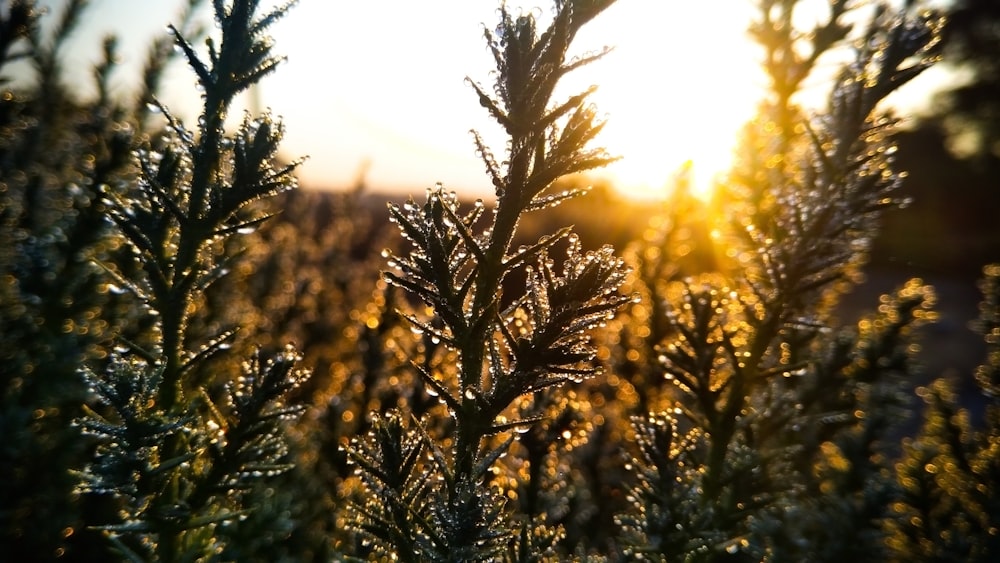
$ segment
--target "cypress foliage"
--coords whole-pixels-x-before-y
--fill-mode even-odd
[[[114,248],[102,218],[95,186],[116,179],[124,170],[130,147],[130,128],[119,129],[123,111],[105,97],[89,102],[75,99],[62,81],[61,58],[66,42],[80,23],[86,2],[69,2],[49,34],[43,33],[34,2],[13,2],[0,16],[0,69],[6,76],[15,61],[29,68],[36,83],[31,94],[20,94],[4,76],[0,94],[0,333],[0,433],[3,437],[0,460],[0,551],[42,561],[89,549],[81,528],[81,505],[72,493],[74,481],[66,472],[85,456],[83,445],[68,427],[84,397],[85,387],[76,375],[80,362],[100,356],[96,346],[117,324],[114,301],[99,295],[100,277],[90,260]],[[98,91],[107,91],[107,71],[114,65],[115,43],[106,42],[104,61],[94,74]],[[109,312],[104,322],[95,322],[101,310]]]
[[[603,166],[613,160],[602,150],[587,146],[602,128],[586,101],[589,90],[553,105],[552,96],[557,83],[567,73],[599,57],[600,53],[567,61],[567,50],[578,30],[612,2],[556,2],[552,23],[539,33],[534,15],[513,16],[502,6],[497,30],[484,33],[497,67],[493,94],[471,81],[481,104],[510,137],[502,166],[477,133],[474,141],[497,193],[491,218],[481,201],[462,211],[456,195],[439,187],[429,190],[424,205],[412,201],[390,208],[391,218],[412,247],[406,255],[391,254],[386,280],[420,299],[432,317],[407,316],[415,330],[444,345],[442,362],[428,370],[415,365],[429,393],[443,401],[449,420],[441,435],[431,435],[430,422],[414,421],[419,432],[403,433],[399,414],[375,420],[372,433],[347,450],[366,484],[366,497],[359,503],[353,525],[369,538],[376,553],[445,561],[508,559],[533,560],[536,544],[551,545],[555,536],[543,529],[545,514],[531,514],[519,529],[506,508],[504,487],[493,480],[497,460],[507,453],[517,430],[538,422],[518,402],[523,395],[542,399],[547,391],[566,382],[583,380],[597,372],[589,332],[630,299],[616,291],[624,280],[625,267],[609,248],[586,252],[568,227],[519,249],[511,246],[521,215],[556,205],[580,192],[551,192],[552,183],[562,176]],[[505,282],[519,272],[525,280],[525,289],[512,293]],[[423,447],[431,454],[426,462],[419,455]],[[553,255],[558,244],[564,247],[564,256]],[[387,463],[403,461],[398,468]]]
[[[258,202],[293,187],[296,162],[287,165],[275,163],[283,128],[271,116],[247,117],[231,136],[224,131],[224,121],[233,98],[274,70],[279,63],[264,32],[287,11],[288,4],[260,16],[256,0],[237,0],[228,5],[218,1],[212,4],[222,40],[207,39],[208,61],[201,59],[180,29],[172,28],[175,40],[203,90],[203,108],[196,131],[189,131],[164,105],[154,102],[168,125],[162,137],[136,152],[137,175],[134,186],[103,186],[103,203],[127,251],[102,266],[110,277],[107,291],[132,295],[143,330],[130,339],[121,333],[104,363],[82,371],[95,402],[76,423],[98,442],[94,460],[82,471],[81,491],[112,496],[118,503],[121,519],[100,526],[122,556],[132,560],[192,560],[216,555],[225,548],[224,537],[215,533],[218,525],[250,517],[253,508],[241,500],[260,481],[289,469],[282,424],[303,410],[287,404],[285,397],[307,377],[297,366],[298,355],[290,346],[266,357],[259,353],[246,360],[236,380],[219,381],[211,361],[227,355],[237,327],[215,329],[216,333],[198,334],[190,322],[204,291],[227,274],[238,254],[225,251],[225,244],[254,230],[269,217]]]
[[[261,14],[257,0],[212,1],[216,25],[201,48],[191,0],[171,34],[152,43],[139,92],[126,104],[110,94],[118,43],[105,39],[93,100],[75,99],[60,57],[88,2],[71,0],[45,35],[34,2],[20,0],[0,10],[0,77],[17,61],[29,62],[32,83],[0,83],[0,551],[25,560],[132,560],[675,561],[992,561],[998,557],[1000,266],[984,268],[982,312],[974,327],[986,343],[987,356],[974,375],[985,413],[980,418],[957,396],[954,378],[922,373],[917,357],[921,328],[936,320],[934,290],[919,279],[907,280],[858,319],[842,323],[837,313],[857,285],[881,220],[906,202],[895,165],[897,120],[881,108],[883,99],[939,60],[944,18],[914,2],[859,8],[834,0],[812,29],[799,29],[795,1],[761,0],[750,33],[762,47],[770,89],[757,118],[746,126],[735,167],[707,203],[692,196],[684,169],[659,215],[622,253],[590,243],[596,227],[552,228],[554,222],[590,223],[609,198],[590,205],[574,176],[615,160],[594,143],[603,126],[586,90],[561,100],[553,96],[562,78],[606,53],[567,56],[577,33],[614,0],[554,0],[550,18],[498,9],[499,23],[483,32],[495,65],[490,86],[468,80],[477,100],[508,137],[502,151],[472,138],[496,193],[486,201],[465,202],[439,184],[423,199],[389,204],[386,222],[369,210],[362,178],[355,191],[334,196],[294,191],[296,166],[278,158],[283,126],[272,115],[248,115],[224,128],[232,101],[280,64],[266,33],[291,4]],[[187,126],[156,99],[163,72],[173,57],[182,57],[198,80],[203,106],[196,125]],[[820,79],[825,62],[849,52],[822,109],[799,106],[804,86]],[[924,406],[913,422],[913,390]]]
[[[760,2],[760,17],[751,29],[764,48],[773,94],[748,128],[738,164],[712,204],[713,215],[734,220],[713,226],[715,238],[726,250],[717,273],[701,274],[666,283],[655,278],[642,280],[664,311],[645,330],[657,348],[660,373],[676,387],[671,406],[661,413],[634,419],[638,453],[631,462],[637,478],[627,513],[620,517],[631,557],[702,560],[841,560],[849,556],[880,557],[882,543],[877,524],[892,489],[886,478],[886,441],[898,417],[906,376],[911,373],[908,332],[932,316],[930,291],[916,280],[884,300],[878,316],[862,321],[855,330],[838,328],[831,308],[855,281],[883,212],[900,203],[894,192],[900,180],[891,167],[893,121],[877,112],[877,102],[936,61],[942,19],[934,14],[880,7],[873,15],[851,63],[842,69],[825,111],[811,116],[791,102],[819,56],[848,36],[845,2],[831,2],[827,19],[806,35],[792,27],[794,3]],[[638,252],[654,263],[671,259],[666,252]],[[644,263],[637,271],[656,275],[668,268]]]
[[[896,478],[900,493],[885,522],[894,561],[919,560],[991,561],[1000,554],[1000,530],[997,526],[1000,510],[998,484],[1000,480],[1000,411],[998,404],[997,376],[1000,357],[997,339],[1000,316],[1000,267],[994,264],[985,267],[980,287],[983,293],[979,318],[974,327],[986,342],[986,357],[975,373],[976,384],[986,404],[985,418],[982,425],[974,425],[967,409],[960,404],[949,379],[940,378],[917,391],[925,404],[923,424],[917,435],[905,440],[902,459],[896,464]]]
[[[0,16],[0,187],[0,352],[2,400],[0,415],[4,445],[0,461],[0,498],[4,498],[0,512],[0,551],[30,560],[68,559],[93,560],[101,548],[83,529],[83,519],[106,512],[102,504],[81,502],[73,490],[75,480],[67,469],[82,466],[87,446],[70,427],[86,397],[86,387],[77,374],[82,361],[99,362],[105,354],[99,344],[121,329],[129,312],[121,297],[101,290],[104,281],[93,260],[106,259],[120,250],[109,230],[100,188],[125,182],[133,173],[129,157],[141,128],[133,118],[137,109],[110,96],[110,78],[116,69],[117,43],[113,36],[103,40],[102,59],[93,70],[95,97],[86,101],[75,94],[81,85],[67,83],[62,61],[68,40],[84,20],[89,2],[73,0],[56,13],[54,26],[41,26],[39,7],[32,1],[11,1]],[[160,50],[150,56],[145,75],[149,92],[172,53]],[[22,65],[21,82],[13,81],[14,64]]]

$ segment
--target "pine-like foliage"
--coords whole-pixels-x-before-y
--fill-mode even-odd
[[[53,25],[42,25],[41,10],[32,1],[13,1],[0,10],[0,216],[0,396],[0,433],[5,437],[0,460],[0,552],[26,560],[93,559],[100,545],[81,530],[83,513],[102,513],[99,503],[83,503],[71,492],[75,483],[67,469],[82,465],[86,446],[68,423],[79,414],[86,388],[76,372],[84,360],[97,361],[103,354],[97,344],[118,330],[126,316],[121,297],[100,291],[104,280],[94,262],[118,251],[106,221],[99,187],[118,183],[132,174],[130,156],[139,127],[133,106],[112,97],[110,80],[116,68],[117,42],[112,36],[104,40],[101,60],[93,70],[93,96],[84,100],[78,93],[88,85],[69,81],[62,62],[71,35],[84,24],[88,1],[71,1],[52,13]],[[158,50],[149,57],[143,87],[151,92],[173,50]]]
[[[435,348],[428,338],[416,338],[396,312],[393,305],[400,291],[378,280],[384,261],[379,251],[399,238],[393,227],[372,211],[385,208],[383,198],[358,190],[346,193],[294,190],[277,197],[282,212],[245,239],[246,252],[228,277],[221,279],[207,292],[199,323],[219,323],[224,318],[240,322],[241,354],[253,353],[250,344],[265,350],[280,350],[283,342],[294,342],[306,368],[314,374],[294,393],[299,401],[313,406],[290,430],[294,469],[267,484],[259,501],[287,530],[279,541],[253,548],[275,530],[261,530],[255,521],[226,527],[231,542],[267,560],[330,560],[337,545],[351,545],[351,535],[344,527],[343,481],[352,474],[340,445],[370,429],[364,413],[383,405],[388,409],[405,401],[418,417],[437,401],[424,394],[406,358],[422,361],[424,347]]]
[[[728,219],[713,226],[714,243],[725,249],[717,272],[670,281],[644,280],[647,291],[664,300],[662,318],[653,319],[646,333],[656,341],[660,370],[676,389],[664,412],[634,421],[639,452],[631,462],[637,477],[630,510],[621,518],[630,556],[664,560],[843,560],[851,556],[880,554],[882,543],[877,524],[891,493],[884,440],[899,419],[904,377],[911,373],[909,332],[930,316],[931,292],[916,280],[884,300],[878,314],[852,329],[837,329],[832,307],[857,277],[882,213],[900,203],[894,193],[900,178],[891,167],[893,121],[877,112],[877,103],[935,62],[942,19],[934,13],[878,6],[832,90],[827,110],[811,115],[791,102],[818,58],[849,35],[846,2],[830,2],[829,17],[808,34],[793,27],[794,2],[763,2],[752,32],[765,49],[773,96],[748,128],[738,164],[712,204],[712,215]],[[653,263],[671,258],[668,253],[638,253]],[[640,273],[662,273],[666,268],[642,264]]]
[[[407,315],[415,330],[444,345],[442,361],[428,369],[416,366],[429,393],[438,397],[447,409],[449,424],[415,423],[419,431],[403,432],[400,414],[376,420],[371,434],[348,449],[367,487],[353,522],[376,552],[404,559],[454,561],[501,559],[532,560],[535,542],[551,543],[552,538],[537,538],[546,517],[519,533],[505,504],[507,490],[492,482],[498,459],[505,455],[515,437],[502,435],[537,422],[514,404],[520,397],[536,395],[569,381],[580,381],[598,372],[589,333],[630,299],[617,291],[627,271],[609,247],[587,252],[568,228],[520,248],[511,247],[520,216],[578,195],[572,192],[551,193],[550,185],[561,176],[602,166],[612,161],[603,150],[588,147],[601,128],[584,92],[552,106],[553,91],[563,75],[599,57],[600,53],[568,61],[567,49],[578,30],[611,2],[556,2],[552,23],[540,33],[534,15],[513,15],[501,6],[499,26],[485,35],[497,67],[493,96],[477,83],[471,83],[481,103],[509,136],[504,164],[499,164],[478,133],[474,140],[497,192],[491,218],[482,201],[463,211],[456,196],[439,187],[428,191],[426,202],[390,206],[390,215],[412,247],[407,254],[391,255],[386,279],[421,300],[431,316]],[[513,290],[514,274],[520,274],[524,289]],[[424,447],[431,453],[427,461],[419,453]],[[398,468],[385,464],[405,460]]]
[[[970,412],[958,402],[952,381],[941,377],[918,391],[925,404],[923,425],[916,437],[905,439],[902,459],[896,464],[896,475],[901,497],[893,503],[885,523],[894,561],[931,560],[993,561],[1000,555],[1000,488],[1000,414],[998,376],[1000,364],[1000,265],[986,266],[980,286],[983,292],[980,315],[975,327],[985,340],[987,352],[985,361],[976,371],[976,384],[986,404],[985,421],[980,427],[972,423]]]
[[[85,2],[69,2],[48,34],[43,32],[34,2],[12,2],[0,11],[0,181],[0,434],[3,442],[0,461],[0,553],[25,555],[30,560],[49,560],[66,555],[70,543],[79,543],[80,507],[71,496],[73,483],[65,468],[77,465],[85,453],[77,436],[67,428],[85,394],[76,372],[81,361],[96,354],[95,346],[115,323],[113,303],[99,295],[100,277],[89,259],[110,249],[107,230],[96,207],[95,184],[109,181],[122,172],[129,155],[129,129],[117,129],[122,110],[105,98],[89,103],[74,98],[61,80],[59,59],[85,8]],[[24,93],[11,82],[13,62],[27,67],[36,86]],[[107,43],[103,70],[113,66],[114,43]],[[95,77],[99,91],[106,91],[106,76],[98,72]],[[110,313],[104,323],[92,322],[102,308]]]
[[[293,164],[276,163],[283,128],[270,116],[246,117],[232,135],[223,130],[228,109],[235,96],[274,70],[280,60],[272,54],[266,29],[285,13],[287,5],[258,16],[256,0],[217,1],[212,4],[222,41],[206,40],[208,59],[200,57],[181,31],[172,27],[175,41],[203,88],[203,108],[196,131],[190,131],[161,104],[154,102],[168,125],[162,137],[136,152],[136,183],[104,186],[104,205],[127,250],[116,262],[105,262],[108,292],[132,295],[143,330],[128,338],[120,334],[107,362],[82,371],[96,402],[77,423],[84,433],[99,440],[95,459],[82,473],[83,492],[112,495],[119,504],[120,521],[100,524],[122,555],[130,559],[193,560],[218,553],[226,546],[216,531],[217,525],[253,515],[241,499],[260,480],[288,470],[282,423],[302,410],[286,403],[286,397],[307,375],[295,367],[300,358],[290,347],[266,358],[258,354],[246,361],[236,380],[222,381],[212,362],[227,355],[237,327],[215,327],[215,333],[196,334],[190,321],[205,291],[229,271],[237,253],[222,250],[269,218],[256,202],[294,187]]]
[[[60,65],[68,36],[79,27],[87,2],[75,0],[54,11],[55,25],[40,25],[34,2],[13,1],[0,8],[0,77],[19,61],[30,79],[0,84],[0,560],[507,561],[885,561],[997,559],[998,412],[1000,266],[986,267],[980,320],[988,356],[976,372],[977,398],[956,376],[921,372],[918,338],[936,317],[934,290],[911,279],[855,317],[857,283],[880,220],[906,200],[894,165],[896,120],[879,108],[882,100],[938,59],[942,19],[914,2],[859,6],[832,0],[811,29],[801,29],[800,1],[762,0],[750,33],[762,46],[770,90],[757,119],[747,125],[736,165],[708,203],[693,197],[682,169],[672,193],[643,234],[633,224],[655,212],[599,192],[578,199],[587,172],[613,159],[592,144],[602,126],[586,92],[555,99],[560,78],[604,54],[567,55],[577,32],[612,0],[556,0],[552,14],[499,12],[499,25],[484,32],[496,68],[487,87],[470,80],[474,95],[507,137],[502,157],[473,135],[497,197],[468,203],[437,185],[422,200],[373,207],[362,189],[336,195],[293,191],[295,166],[277,158],[282,126],[269,115],[226,118],[232,100],[279,64],[265,33],[288,6],[260,15],[255,0],[214,1],[217,26],[202,49],[191,0],[175,32],[154,42],[133,102],[112,95],[117,45],[109,38],[94,72],[94,97],[80,100]],[[184,58],[198,79],[204,109],[190,129],[157,100],[158,85],[171,58]],[[806,107],[805,89],[826,81],[834,61],[845,61],[824,108]],[[925,405],[921,421],[910,405],[914,388]],[[622,259],[602,243],[631,242]]]

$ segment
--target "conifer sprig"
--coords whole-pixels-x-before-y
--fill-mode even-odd
[[[33,29],[37,23],[38,15],[31,0],[14,0],[10,4],[7,14],[0,15],[0,69],[4,65],[29,56],[31,51],[22,51],[10,52],[13,46],[36,33]],[[0,84],[7,82],[7,78],[0,79]]]
[[[984,417],[980,423],[975,423],[972,414],[959,400],[955,382],[943,376],[917,391],[924,403],[923,425],[915,437],[903,439],[903,456],[894,467],[898,494],[882,523],[895,561],[921,559],[987,561],[1000,555],[1000,541],[996,526],[1000,513],[1000,411],[997,397],[996,374],[1000,365],[998,350],[998,320],[1000,316],[1000,265],[991,264],[984,267],[980,287],[982,294],[979,317],[972,325],[986,343],[984,361],[975,371],[975,381],[985,403]]]
[[[270,115],[248,116],[231,136],[222,128],[234,97],[272,71],[279,63],[264,32],[289,8],[288,4],[258,18],[256,0],[219,1],[213,3],[222,45],[208,38],[208,61],[203,60],[179,30],[172,27],[174,38],[203,89],[203,108],[196,131],[192,132],[160,102],[154,102],[167,127],[159,143],[137,150],[135,190],[104,189],[109,216],[129,249],[122,263],[104,265],[113,280],[108,289],[132,294],[154,329],[133,341],[124,339],[107,371],[87,370],[84,375],[107,412],[90,411],[78,424],[99,440],[100,459],[84,470],[82,490],[110,494],[121,504],[122,522],[100,525],[122,553],[134,558],[176,561],[210,556],[225,543],[215,532],[219,524],[248,517],[251,507],[242,505],[242,496],[260,480],[280,474],[290,468],[281,424],[303,411],[286,403],[287,397],[307,376],[294,366],[300,359],[290,347],[271,357],[253,356],[236,382],[219,381],[209,362],[226,355],[236,336],[236,328],[219,329],[216,334],[196,334],[190,322],[198,300],[215,282],[227,275],[237,254],[218,250],[252,231],[270,216],[254,203],[294,187],[297,162],[278,164],[278,150],[284,129]],[[216,390],[226,389],[221,401]]]
[[[894,122],[878,113],[879,101],[937,61],[942,20],[938,13],[876,8],[866,37],[855,46],[854,61],[844,67],[825,111],[811,117],[792,100],[821,53],[837,46],[850,30],[840,22],[847,3],[831,2],[829,19],[809,35],[792,29],[794,2],[763,2],[753,32],[765,47],[773,94],[748,130],[740,160],[714,202],[715,212],[729,224],[717,228],[717,240],[734,259],[721,272],[666,284],[665,331],[659,358],[664,375],[675,384],[678,399],[667,419],[679,418],[675,425],[637,419],[638,435],[664,435],[667,443],[686,443],[684,453],[664,451],[672,465],[639,454],[631,460],[639,476],[632,502],[646,515],[682,515],[678,525],[694,543],[670,542],[685,555],[660,551],[663,516],[647,521],[623,516],[628,533],[651,543],[634,547],[636,553],[713,558],[728,552],[754,558],[841,559],[855,552],[824,536],[840,520],[864,522],[871,531],[891,488],[884,478],[884,461],[881,451],[901,400],[899,375],[912,371],[906,340],[914,327],[930,319],[930,291],[917,281],[902,290],[897,298],[885,298],[885,318],[866,322],[862,334],[833,336],[831,308],[863,264],[882,213],[900,203],[895,194],[901,176],[892,169]],[[826,358],[825,347],[855,347],[856,363],[837,352]],[[679,511],[691,494],[688,481],[697,483],[696,510]],[[821,494],[838,478],[839,499]],[[810,512],[799,502],[815,502],[825,507],[821,513]],[[843,450],[858,458],[844,470]],[[653,489],[651,483],[667,483],[680,478],[671,488]],[[812,54],[797,44],[811,36]]]
[[[429,191],[423,206],[411,200],[401,206],[390,205],[390,215],[412,247],[406,255],[391,255],[386,280],[412,293],[435,313],[430,321],[407,315],[415,328],[445,345],[457,358],[456,378],[417,368],[429,392],[440,397],[453,420],[455,436],[448,452],[428,436],[428,445],[435,461],[427,470],[438,472],[442,484],[430,493],[430,523],[435,533],[424,532],[426,556],[439,560],[480,559],[500,556],[512,533],[501,497],[488,484],[495,461],[505,453],[513,437],[491,445],[489,437],[534,423],[532,419],[507,420],[505,415],[517,398],[596,374],[595,351],[588,334],[630,299],[618,292],[627,270],[610,248],[587,252],[567,228],[520,249],[510,248],[518,221],[524,213],[556,204],[576,193],[546,193],[554,181],[564,175],[600,167],[614,160],[601,149],[588,146],[602,127],[586,100],[590,89],[553,106],[552,97],[556,84],[565,74],[601,56],[604,52],[569,61],[567,51],[578,29],[612,2],[556,2],[552,24],[539,34],[534,15],[514,16],[502,5],[498,27],[484,32],[497,67],[493,95],[470,80],[479,101],[508,134],[507,154],[501,166],[479,135],[474,133],[475,146],[497,191],[492,218],[478,201],[469,212],[461,209],[456,195],[438,187]],[[383,551],[397,553],[406,547],[396,530],[365,516],[356,526],[381,542]],[[374,446],[355,445],[349,453],[364,475],[376,469],[380,460],[366,458],[365,451],[378,451]],[[528,281],[524,291],[510,296],[508,278],[523,271]],[[553,254],[560,243],[568,247],[564,259]],[[369,487],[369,492],[378,494],[382,487]],[[365,480],[380,481],[375,473]]]

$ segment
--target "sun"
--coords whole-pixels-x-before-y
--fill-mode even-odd
[[[421,3],[395,3],[390,18],[373,3],[305,2],[275,28],[275,38],[289,58],[277,79],[264,84],[265,103],[286,120],[288,153],[312,155],[300,171],[308,184],[337,188],[353,186],[361,162],[372,163],[365,181],[377,189],[405,192],[438,182],[487,195],[493,188],[471,146],[468,130],[474,127],[498,153],[503,148],[506,137],[489,122],[463,78],[467,76],[489,87],[490,73],[477,71],[494,62],[483,45],[481,23],[495,20],[496,2],[452,2],[450,18],[429,17]],[[606,180],[627,196],[639,199],[664,198],[681,168],[687,172],[695,195],[708,198],[714,178],[728,170],[741,127],[752,118],[767,84],[759,63],[762,56],[745,32],[754,15],[751,0],[712,2],[643,0],[617,2],[582,28],[569,51],[578,57],[607,44],[612,50],[605,58],[567,74],[560,83],[554,104],[594,85],[598,87],[590,99],[606,126],[594,142],[622,159],[592,175]],[[539,0],[510,0],[508,9],[547,16]],[[357,21],[377,21],[379,33],[374,35]],[[410,41],[416,21],[423,30],[419,41]],[[313,38],[325,37],[319,48]]]
[[[750,3],[732,2],[721,10],[715,2],[622,2],[614,5],[581,32],[578,44],[590,45],[611,44],[614,51],[588,68],[580,69],[574,79],[584,86],[597,82],[598,88],[591,100],[608,121],[598,141],[621,159],[602,172],[627,196],[639,199],[661,198],[667,196],[673,178],[684,168],[695,194],[707,199],[714,181],[730,167],[734,146],[742,126],[752,117],[765,88],[758,52],[746,33],[752,15]]]

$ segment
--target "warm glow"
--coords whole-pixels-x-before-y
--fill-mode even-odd
[[[713,178],[729,169],[732,150],[742,124],[751,118],[763,91],[764,79],[759,68],[759,52],[745,33],[752,15],[750,2],[730,2],[724,8],[713,2],[623,2],[610,8],[577,43],[584,45],[611,43],[616,49],[605,60],[580,71],[580,79],[595,81],[600,85],[593,99],[600,111],[607,113],[608,121],[601,140],[613,153],[624,157],[606,171],[625,194],[640,198],[664,197],[678,172],[689,163],[692,186],[696,194],[707,198]]]
[[[371,159],[370,184],[393,184],[412,189],[439,181],[458,188],[490,190],[480,162],[475,159],[467,130],[475,127],[502,146],[502,136],[490,136],[490,121],[463,80],[466,75],[486,85],[492,62],[482,40],[480,22],[492,24],[496,17],[492,2],[449,2],[448,14],[431,14],[408,3],[399,3],[374,22],[365,3],[338,4],[336,11],[327,3],[304,3],[291,14],[277,38],[290,57],[283,79],[265,84],[266,99],[287,117],[290,149],[314,155],[303,171],[306,182],[315,184],[335,176],[337,185],[348,182],[361,161]],[[739,127],[752,116],[763,87],[758,54],[745,35],[753,4],[739,1],[725,3],[647,1],[618,3],[586,27],[576,40],[576,55],[609,45],[615,48],[605,59],[571,73],[560,90],[565,98],[595,83],[600,87],[591,100],[608,122],[598,141],[623,160],[597,174],[610,178],[627,195],[642,198],[662,197],[679,169],[690,160],[693,188],[704,196],[714,175],[727,170]],[[328,46],[304,30],[319,20],[330,26]],[[531,10],[531,2],[507,2],[515,14],[520,4]],[[549,8],[533,9],[544,20]],[[322,143],[296,143],[307,136]]]
[[[504,141],[464,80],[467,76],[489,88],[493,62],[483,41],[481,24],[495,26],[497,0],[443,0],[439,3],[375,0],[367,2],[303,1],[272,29],[278,52],[289,57],[274,76],[266,78],[254,95],[243,98],[246,105],[270,107],[286,123],[285,153],[290,157],[311,156],[298,174],[305,187],[347,188],[363,170],[368,186],[383,191],[418,193],[437,182],[468,195],[487,195],[493,190],[472,145],[468,129],[477,128],[501,156]],[[654,0],[622,1],[586,26],[575,41],[573,53],[580,54],[609,45],[615,48],[605,59],[571,73],[562,85],[560,100],[597,83],[592,102],[608,123],[597,141],[623,160],[595,174],[609,179],[627,195],[638,198],[663,198],[681,168],[687,168],[695,193],[707,197],[714,177],[728,170],[741,126],[752,117],[765,87],[760,52],[745,32],[755,15],[752,1],[707,2]],[[98,57],[99,36],[124,29],[122,76],[137,76],[150,35],[161,32],[183,1],[162,2],[154,13],[129,0],[105,0],[95,4],[97,25],[74,37],[69,68],[88,69]],[[193,122],[199,104],[190,72],[179,63],[170,73],[163,98],[178,117]],[[549,0],[507,0],[510,11],[531,10],[544,21],[552,14]],[[808,0],[799,13],[806,29],[824,0]],[[119,83],[122,93],[133,85],[123,78]],[[203,19],[209,27],[209,6],[203,6]],[[77,82],[89,85],[89,76],[82,75]]]

